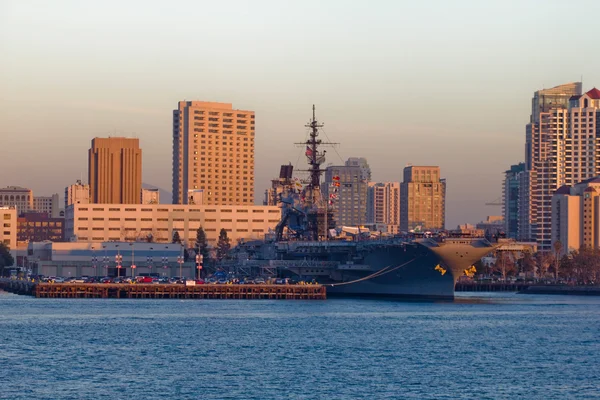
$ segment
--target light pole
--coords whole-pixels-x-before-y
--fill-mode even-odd
[[[116,245],[117,249],[117,254],[115,257],[116,266],[117,270],[117,278],[121,277],[120,276],[120,272],[122,260],[122,256],[120,254],[120,250],[118,249],[119,245]]]
[[[183,281],[182,271],[182,267],[184,260],[184,259],[183,255],[179,255],[177,258],[177,262],[179,263],[180,271],[179,278]]]
[[[201,279],[201,271],[203,267],[202,265],[203,261],[203,256],[202,254],[198,254],[197,256],[196,254],[196,266],[198,273],[198,279]]]
[[[92,267],[94,272],[94,276],[96,276],[96,268],[97,258],[95,254],[95,248],[93,247],[91,248],[92,252]]]
[[[151,272],[152,274],[153,263],[153,259],[152,255],[153,247],[150,247],[150,254],[147,258],[147,262],[150,274]]]
[[[132,259],[131,266],[132,278],[134,278],[135,274],[136,264],[135,266],[134,257],[134,243],[130,243],[130,245],[132,249]]]
[[[104,253],[104,257],[103,259],[106,275],[104,276],[108,277],[108,267],[109,261],[108,257],[106,253],[106,247],[107,246],[103,245]]]

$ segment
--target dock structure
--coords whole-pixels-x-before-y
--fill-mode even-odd
[[[299,300],[326,300],[326,288],[321,285],[247,285],[207,284],[197,285],[169,284],[111,284],[93,283],[89,284],[67,283],[32,283],[15,281],[5,288],[20,294],[32,295],[38,298],[110,298],[153,299],[239,299],[252,300],[256,299]]]

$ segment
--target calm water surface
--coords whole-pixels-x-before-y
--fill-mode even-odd
[[[600,398],[600,297],[543,296],[508,294],[462,294],[454,303],[417,303],[371,300],[292,301],[37,299],[0,292],[0,397],[8,399],[368,399],[426,398],[445,399],[470,398],[583,399]]]

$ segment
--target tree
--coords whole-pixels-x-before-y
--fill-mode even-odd
[[[230,241],[227,235],[227,232],[223,227],[220,231],[218,240],[217,245],[217,260],[220,261],[226,257],[230,249]]]
[[[202,227],[203,226],[200,226],[197,231],[197,233],[195,245],[194,249],[197,255],[202,255],[204,259],[206,259],[207,261],[209,255],[208,246],[207,240],[205,232]]]
[[[524,272],[526,276],[529,276],[529,274],[533,274],[535,271],[535,261],[532,256],[530,252],[525,252],[522,259],[520,260],[520,264],[522,272]]]
[[[4,270],[4,267],[12,266],[14,263],[14,259],[10,253],[10,250],[8,246],[1,242],[0,243],[0,269]]]
[[[507,253],[502,251],[498,251],[496,257],[495,270],[501,273],[503,281],[506,281],[506,276],[515,272],[515,264],[513,259]]]
[[[549,252],[539,251],[536,254],[536,262],[538,278],[544,279],[548,271],[549,267],[552,262],[552,256]]]
[[[177,243],[181,244],[181,239],[179,234],[178,231],[175,231],[173,232],[172,243]]]
[[[562,250],[563,247],[561,242],[559,241],[555,241],[553,245],[554,251],[555,251],[554,258],[555,256],[554,264],[554,268],[555,280],[557,283],[558,279],[558,275],[560,260],[560,254]]]

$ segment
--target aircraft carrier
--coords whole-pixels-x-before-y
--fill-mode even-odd
[[[288,277],[304,281],[313,281],[326,285],[328,295],[367,296],[385,296],[419,298],[453,299],[456,280],[479,259],[494,249],[493,245],[484,238],[453,237],[443,234],[405,235],[393,237],[375,237],[362,235],[359,228],[358,235],[341,237],[336,230],[332,210],[334,205],[330,199],[323,199],[320,192],[320,176],[324,171],[321,166],[325,159],[325,152],[320,150],[320,146],[330,144],[318,139],[319,129],[323,126],[317,122],[313,105],[313,118],[306,126],[310,133],[307,141],[296,144],[306,147],[306,156],[309,167],[305,172],[309,172],[310,178],[304,182],[292,177],[293,166],[282,166],[276,192],[277,202],[282,208],[282,217],[272,236],[263,242],[254,242],[240,245],[248,261],[281,277]]]

